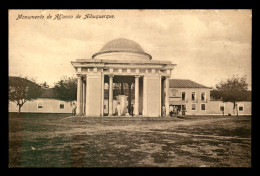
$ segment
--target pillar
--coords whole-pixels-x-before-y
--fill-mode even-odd
[[[140,114],[144,115],[142,114],[143,110],[142,112],[143,108],[143,79],[141,76],[139,79],[139,116]]]
[[[112,116],[113,114],[113,75],[109,75],[109,116]]]
[[[160,116],[158,117],[162,117],[162,89],[163,91],[162,82],[162,78],[160,74]]]
[[[85,79],[86,77],[85,86],[85,108],[84,106],[85,110],[85,114],[87,117],[87,111],[88,111],[87,107],[88,99],[87,93],[88,89],[87,86],[88,88],[87,83],[88,85],[87,78],[87,74],[86,76]]]
[[[135,105],[134,110],[135,116],[138,116],[139,114],[139,77],[141,76],[135,76]]]
[[[79,116],[82,112],[81,107],[82,107],[81,102],[82,104],[82,81],[81,76],[78,76],[77,91],[77,112],[76,112]]]
[[[90,73],[87,75],[86,94],[86,99],[87,97],[86,104],[86,116],[91,117],[100,117],[101,113],[102,95],[102,78],[100,73]]]
[[[166,116],[169,116],[169,76],[167,76],[165,80],[166,82],[166,88],[165,86],[166,90],[165,105],[166,111]]]
[[[128,86],[128,112],[130,115],[131,111],[130,113],[131,107],[131,84],[129,81]]]
[[[147,76],[144,76],[143,81],[143,114],[142,112],[143,116],[147,116],[148,115],[147,106],[148,108],[147,103],[147,97],[148,99],[147,93],[148,89],[147,88]]]
[[[104,76],[102,73],[101,78],[101,116],[105,115],[104,114]]]
[[[83,81],[82,88],[82,113],[85,114],[85,110],[86,96],[86,86],[85,81]]]

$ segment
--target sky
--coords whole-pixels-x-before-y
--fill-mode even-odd
[[[234,75],[241,76],[246,75],[250,90],[251,88],[251,50],[252,28],[252,10],[9,10],[9,75],[34,78],[38,84],[46,81],[51,87],[64,76],[76,76],[76,72],[70,62],[79,59],[91,59],[92,55],[99,51],[107,42],[117,38],[124,38],[132,40],[138,43],[143,48],[145,52],[151,54],[153,60],[166,61],[170,61],[177,65],[172,72],[171,79],[189,79],[209,87],[213,87],[222,80],[226,80]],[[114,18],[88,18],[84,19],[86,14],[99,15],[107,15]],[[73,16],[71,18],[62,18],[59,20],[55,19],[56,14],[61,14],[65,17]],[[29,16],[42,16],[44,19],[24,19]],[[76,18],[78,14],[82,17]],[[19,18],[21,15],[25,18]]]

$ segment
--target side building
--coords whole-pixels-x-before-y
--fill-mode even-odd
[[[42,95],[37,99],[32,101],[28,101],[22,106],[21,110],[22,114],[23,112],[28,113],[72,113],[73,107],[72,103],[59,100],[54,96],[54,92],[53,88],[42,88]],[[18,112],[18,106],[13,102],[9,102],[9,112]]]
[[[214,100],[210,95],[210,91],[213,89],[187,79],[170,79],[169,84],[170,95],[169,96],[170,102],[170,106],[176,106],[181,114],[184,110],[186,115],[224,115],[233,114],[233,103],[229,102],[224,102],[220,100]],[[242,102],[237,102],[238,112],[239,115],[251,115],[251,101],[244,101]]]

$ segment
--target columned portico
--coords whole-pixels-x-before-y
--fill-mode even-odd
[[[113,114],[113,75],[109,75],[109,116],[112,116]]]
[[[82,116],[83,112],[87,116],[95,117],[104,115],[113,116],[113,114],[122,115],[122,111],[128,117],[134,101],[134,110],[133,114],[136,116],[155,117],[161,117],[161,111],[162,105],[165,105],[167,117],[169,114],[169,79],[171,75],[171,71],[175,65],[168,61],[160,61],[152,60],[152,56],[144,52],[140,45],[133,41],[125,39],[117,39],[107,43],[98,53],[92,55],[92,59],[78,59],[72,63],[78,75],[77,96],[77,114]],[[165,80],[166,90],[166,95],[164,98],[164,104],[162,100],[163,96],[162,80]],[[113,96],[113,84],[115,84],[116,90],[120,90]],[[130,86],[134,83],[135,88],[132,90]],[[128,85],[125,89],[123,84]],[[82,80],[82,76],[84,76],[84,81]],[[128,102],[126,102],[126,97],[128,98]],[[123,90],[128,89],[128,92]],[[131,95],[133,92],[135,96]],[[128,114],[127,111],[127,105],[128,107]]]
[[[135,76],[135,103],[134,110],[135,112],[134,111],[135,116],[139,116],[139,77],[141,76]]]

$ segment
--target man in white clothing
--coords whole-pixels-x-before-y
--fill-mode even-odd
[[[121,106],[119,101],[117,105],[118,116],[121,116]]]

